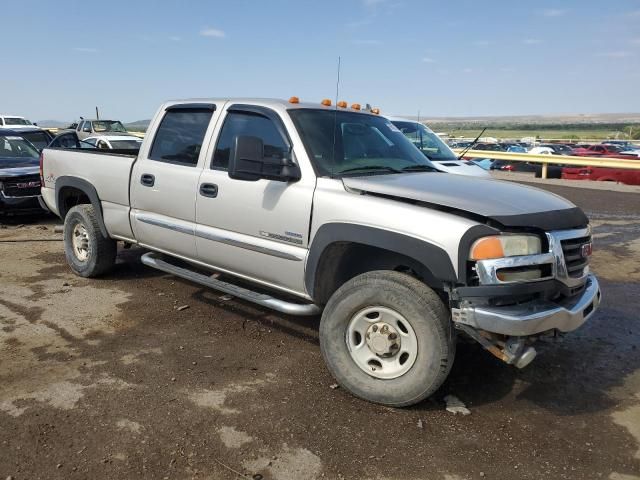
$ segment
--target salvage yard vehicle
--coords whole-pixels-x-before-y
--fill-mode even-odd
[[[579,208],[558,196],[514,183],[441,173],[397,128],[377,113],[324,100],[322,104],[302,103],[294,96],[289,101],[257,99],[198,99],[163,103],[153,119],[138,155],[112,154],[109,150],[45,149],[42,156],[43,195],[48,206],[64,220],[64,248],[67,261],[76,275],[95,278],[114,267],[118,241],[150,249],[140,258],[144,264],[274,310],[293,315],[322,315],[319,332],[321,351],[329,371],[346,390],[366,400],[396,407],[412,405],[433,394],[449,374],[455,355],[457,334],[464,334],[507,363],[524,368],[537,354],[532,344],[539,336],[575,330],[595,313],[601,297],[598,281],[589,271],[591,233],[588,219]]]
[[[20,213],[43,212],[44,205],[40,197],[41,181],[39,173],[39,151],[28,141],[11,130],[0,130],[0,214],[11,214]]]
[[[115,134],[126,135],[129,133],[120,121],[108,120],[90,120],[82,119],[77,125],[75,129],[79,139],[83,140],[89,137],[97,135],[108,135]]]
[[[460,159],[442,139],[422,123],[410,120],[394,117],[388,117],[392,124],[402,132],[428,159],[432,161],[436,169],[448,173],[489,178],[487,171],[471,161]]]
[[[17,130],[2,129],[3,134],[20,136],[29,142],[40,151],[46,147],[54,137],[49,131],[41,128],[34,127],[32,128],[25,128]]]
[[[13,129],[30,128],[34,128],[35,124],[21,116],[9,115],[0,115],[0,129]]]

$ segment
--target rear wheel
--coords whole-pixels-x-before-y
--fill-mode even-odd
[[[84,277],[94,277],[105,273],[112,268],[115,263],[117,248],[117,242],[110,238],[105,238],[102,234],[94,207],[89,204],[81,204],[70,209],[64,220],[64,246],[66,259],[72,270],[78,275]]]
[[[324,311],[320,326],[320,338],[322,354],[329,369],[340,385],[355,395],[369,401],[397,407],[408,406],[419,402],[435,392],[447,376],[452,366],[455,353],[455,339],[447,309],[434,291],[418,280],[406,274],[390,271],[376,271],[363,274],[347,282],[333,294]]]

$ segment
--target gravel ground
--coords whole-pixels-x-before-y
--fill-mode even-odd
[[[51,218],[23,219],[3,225],[0,235],[0,478],[37,479],[167,478],[304,480],[321,478],[387,480],[509,478],[640,480],[640,329],[637,312],[640,282],[640,196],[634,193],[543,186],[570,199],[588,211],[596,230],[593,269],[600,277],[605,298],[598,314],[577,332],[540,345],[538,359],[523,371],[503,364],[474,345],[461,344],[450,379],[432,398],[410,409],[396,410],[362,402],[336,387],[322,362],[318,346],[318,319],[292,318],[247,304],[142,266],[139,249],[121,250],[116,270],[104,279],[86,280],[70,274]],[[444,396],[455,394],[472,412],[466,417],[445,411]]]

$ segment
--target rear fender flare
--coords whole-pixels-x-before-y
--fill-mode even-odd
[[[99,224],[100,230],[102,234],[105,238],[110,238],[104,222],[101,203],[96,190],[92,184],[85,180],[77,177],[69,176],[63,176],[56,179],[55,186],[55,193],[56,203],[61,218],[64,219],[68,210],[65,209],[62,200],[62,192],[65,187],[71,187],[82,192],[87,196],[94,207]]]

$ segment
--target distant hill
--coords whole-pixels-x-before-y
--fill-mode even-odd
[[[457,124],[506,125],[551,125],[582,124],[586,125],[601,124],[635,124],[640,123],[640,113],[604,113],[600,114],[566,114],[544,115],[524,115],[502,116],[480,116],[458,117],[435,117],[421,116],[420,120],[428,124]],[[410,120],[418,118],[413,116],[409,116]]]
[[[143,132],[147,129],[150,122],[150,118],[146,120],[140,120],[124,124],[128,131],[129,130],[136,131],[141,131]]]
[[[72,122],[68,121],[48,120],[40,120],[36,122],[40,127],[53,128],[63,128],[69,126]]]

